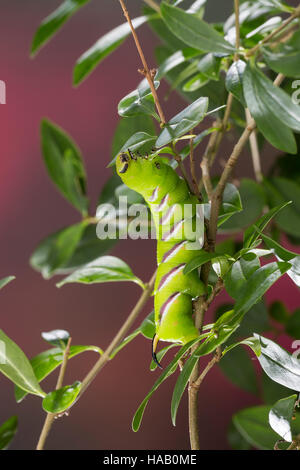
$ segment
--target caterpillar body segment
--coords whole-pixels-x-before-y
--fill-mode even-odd
[[[153,343],[154,352],[159,340],[184,344],[198,337],[199,333],[194,324],[192,316],[193,311],[192,300],[205,293],[205,288],[196,270],[183,275],[184,266],[190,261],[200,254],[202,245],[197,228],[199,217],[197,210],[198,201],[196,197],[190,193],[187,184],[174,170],[159,157],[147,158],[133,158],[129,151],[119,154],[116,162],[117,172],[126,185],[143,196],[149,207],[155,224],[157,243],[157,262],[158,266],[154,291],[155,297],[155,315],[156,333]],[[155,354],[154,358],[157,362]]]

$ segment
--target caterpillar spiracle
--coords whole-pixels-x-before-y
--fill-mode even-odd
[[[184,267],[200,253],[203,242],[203,227],[201,237],[195,228],[199,218],[198,214],[199,200],[190,192],[187,184],[164,159],[156,155],[152,157],[138,157],[129,151],[118,154],[116,162],[117,172],[125,185],[139,193],[143,196],[150,209],[156,229],[157,247],[157,271],[154,292],[155,317],[156,333],[153,339],[152,355],[154,360],[160,367],[155,352],[159,340],[184,344],[198,337],[199,333],[192,318],[193,310],[192,300],[205,293],[205,288],[196,269],[188,274],[183,273]]]

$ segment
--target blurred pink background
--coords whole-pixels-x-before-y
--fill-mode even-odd
[[[7,105],[0,105],[1,133],[1,174],[0,197],[1,222],[0,239],[0,278],[13,274],[18,278],[2,291],[0,296],[1,328],[31,357],[49,347],[40,336],[40,332],[60,328],[70,331],[74,344],[93,344],[106,347],[135,303],[140,292],[137,286],[127,283],[88,286],[70,285],[58,290],[55,286],[56,278],[46,281],[28,265],[29,257],[39,241],[50,233],[79,220],[78,215],[56,190],[48,178],[41,158],[39,134],[40,119],[47,116],[71,134],[82,150],[88,175],[88,188],[94,210],[99,190],[110,174],[106,166],[111,157],[110,151],[112,139],[118,118],[117,107],[119,100],[135,87],[140,79],[137,70],[140,64],[131,39],[112,55],[77,89],[71,87],[71,72],[76,59],[103,34],[124,21],[117,1],[106,0],[88,3],[32,61],[29,57],[30,42],[40,21],[62,3],[57,0],[40,1],[34,0],[1,0],[0,37],[1,80],[7,83]],[[55,423],[47,443],[47,449],[189,449],[186,399],[182,399],[176,428],[172,426],[170,416],[170,400],[175,377],[171,378],[155,393],[146,410],[140,432],[132,433],[131,420],[136,409],[152,385],[158,374],[149,372],[150,354],[150,342],[141,337],[133,342],[104,369],[67,418],[62,418]],[[201,448],[206,449],[227,449],[226,430],[233,412],[248,405],[259,403],[259,399],[233,386],[216,367],[208,376],[200,392]],[[31,396],[19,405],[15,403],[12,384],[0,375],[0,423],[17,413],[19,419],[19,430],[11,448],[28,449],[35,447],[45,417],[39,398]],[[138,276],[147,281],[155,266],[155,243],[148,241],[122,241],[112,253],[127,261]],[[284,298],[290,310],[297,307],[297,290],[286,275],[268,294],[269,301]],[[97,358],[92,352],[70,361],[65,383],[81,380]],[[155,65],[151,50],[158,42],[146,25],[139,32],[150,65]],[[182,107],[182,101],[173,93],[168,110],[169,116]],[[140,1],[127,0],[132,17],[140,13]],[[238,171],[252,176],[251,164],[246,156]],[[55,375],[44,383],[44,389],[51,390],[55,382]],[[152,310],[151,300],[136,324]],[[216,304],[223,302],[227,297],[221,295]]]

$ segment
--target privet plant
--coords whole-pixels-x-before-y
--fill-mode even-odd
[[[177,377],[170,406],[173,425],[183,393],[188,389],[190,442],[192,449],[199,449],[198,392],[209,371],[216,366],[237,386],[254,394],[258,394],[258,379],[250,356],[254,354],[263,370],[261,380],[263,404],[238,411],[233,417],[227,435],[232,449],[300,449],[300,418],[299,414],[300,364],[297,352],[300,335],[300,309],[290,313],[280,300],[267,306],[263,296],[282,275],[300,287],[300,256],[282,246],[282,239],[296,245],[300,242],[300,172],[299,155],[300,109],[297,89],[300,85],[300,6],[292,6],[279,0],[233,1],[233,14],[222,24],[209,24],[204,20],[206,1],[141,0],[141,16],[132,19],[124,0],[114,0],[120,4],[120,23],[124,13],[123,23],[104,35],[78,59],[73,72],[73,84],[78,87],[101,62],[130,36],[127,47],[135,47],[141,61],[142,81],[118,105],[120,120],[114,136],[110,178],[100,192],[99,208],[96,215],[89,212],[84,164],[79,150],[71,138],[55,124],[45,119],[41,124],[42,155],[50,177],[61,193],[79,212],[78,223],[54,233],[41,242],[31,257],[31,265],[47,279],[58,274],[68,274],[57,284],[131,281],[139,284],[143,292],[127,319],[104,352],[97,346],[74,346],[67,331],[57,330],[42,334],[51,347],[29,361],[17,345],[1,331],[0,336],[0,369],[15,385],[15,398],[19,403],[28,393],[40,397],[47,416],[36,449],[43,449],[55,417],[63,414],[78,401],[105,364],[140,333],[148,342],[153,341],[153,359],[149,368],[158,374],[153,386],[137,409],[132,422],[133,431],[138,431],[147,405],[152,395],[172,373]],[[119,206],[120,195],[144,208],[146,216],[135,225],[146,225],[146,235],[151,226],[149,209],[153,216],[158,244],[158,269],[146,282],[137,278],[130,267],[120,259],[106,254],[123,236],[133,218],[128,217],[124,227],[124,215]],[[36,54],[54,35],[70,17],[92,0],[66,0],[42,22],[33,39],[32,54]],[[100,357],[83,380],[64,386],[64,375],[69,359],[86,351],[95,351]],[[162,41],[155,50],[157,69],[149,68],[137,30],[145,22]],[[187,106],[167,121],[168,101],[162,99],[159,87],[161,80],[167,80],[172,101],[184,97]],[[253,162],[253,178],[233,179],[233,172],[242,153]],[[16,431],[17,418],[13,417],[0,427],[0,446],[5,449]],[[103,237],[103,205],[117,216],[115,236]],[[132,332],[131,327],[154,290],[155,310]],[[59,374],[56,389],[47,393],[39,383],[59,367]],[[272,145],[272,164],[269,172],[263,175],[261,167],[266,142]],[[274,341],[279,331],[290,335],[291,354]],[[214,299],[225,289],[233,303],[214,308]],[[223,160],[217,175],[211,176],[213,162]],[[231,149],[225,156],[223,144],[229,136]],[[208,324],[206,311],[214,311],[214,322]],[[110,223],[113,213],[106,210],[105,225]],[[1,280],[0,289],[10,281],[10,277]],[[191,213],[182,212],[184,205],[190,206]],[[200,220],[200,231],[194,228]]]

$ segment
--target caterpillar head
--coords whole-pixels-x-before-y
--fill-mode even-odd
[[[130,188],[140,192],[143,190],[151,189],[151,187],[158,184],[158,180],[163,177],[164,171],[166,166],[159,157],[136,156],[129,151],[125,152],[121,152],[117,157],[116,162],[116,169],[123,182]]]

